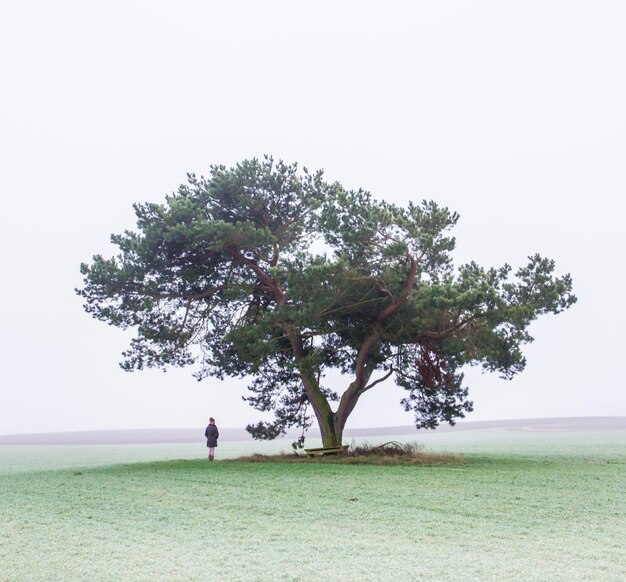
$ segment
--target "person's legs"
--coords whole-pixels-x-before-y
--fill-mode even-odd
[[[209,455],[208,457],[209,461],[213,461],[214,459],[214,447],[209,447],[208,451]]]

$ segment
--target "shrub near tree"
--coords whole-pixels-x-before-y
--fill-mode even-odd
[[[473,409],[461,374],[464,365],[479,365],[508,379],[524,369],[522,346],[532,340],[527,328],[539,315],[564,311],[575,302],[570,275],[556,277],[554,261],[535,255],[515,273],[510,266],[486,269],[473,262],[454,269],[450,255],[456,241],[449,234],[459,216],[429,200],[402,207],[374,199],[366,190],[348,191],[339,184],[325,182],[321,171],[315,173],[268,158],[243,161],[231,169],[212,165],[208,178],[193,176],[162,204],[134,204],[138,229],[111,236],[120,253],[109,260],[97,254],[90,264],[81,264],[85,285],[77,290],[89,314],[112,325],[137,330],[120,366],[129,371],[146,367],[195,366],[195,378],[232,376],[250,378],[248,402],[258,410],[274,412],[273,420],[246,427],[255,438],[272,439],[294,426],[306,428],[317,420],[325,447],[340,445],[347,419],[364,393],[392,379],[406,391],[401,406],[414,413],[417,427],[435,428],[440,422],[452,423]],[[343,385],[337,385],[337,373],[329,385],[327,372],[340,371]]]

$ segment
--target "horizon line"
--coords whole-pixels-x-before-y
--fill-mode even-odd
[[[412,425],[392,425],[372,427],[349,427],[344,430],[344,437],[393,435],[430,432],[445,432],[490,429],[541,431],[573,431],[626,430],[626,416],[571,416],[567,417],[544,417],[486,420],[462,420],[453,425],[443,424],[434,429],[419,429]],[[89,429],[0,434],[0,444],[129,444],[177,442],[194,442],[202,439],[201,430],[205,426],[173,427],[94,429]],[[244,427],[220,427],[223,440],[253,440]],[[293,428],[277,439],[290,438],[301,433],[301,429]],[[319,438],[319,428],[312,427],[304,433],[310,438]]]

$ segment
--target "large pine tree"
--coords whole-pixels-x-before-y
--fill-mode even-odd
[[[450,254],[455,244],[449,233],[459,216],[429,200],[403,207],[375,200],[367,191],[349,191],[323,180],[323,175],[267,158],[242,162],[232,169],[213,165],[207,179],[193,176],[162,204],[136,204],[137,230],[111,236],[120,253],[109,260],[96,255],[91,263],[81,265],[85,285],[76,291],[85,299],[85,309],[96,318],[137,332],[121,364],[124,369],[195,365],[196,378],[238,376],[250,378],[248,402],[259,410],[274,412],[274,421],[247,427],[256,438],[275,438],[291,426],[310,427],[312,410],[319,425],[324,446],[339,446],[347,419],[365,392],[392,377],[407,392],[401,404],[415,415],[416,427],[435,427],[441,422],[452,423],[472,409],[461,371],[464,365],[478,364],[509,379],[525,367],[521,346],[532,340],[527,326],[542,313],[559,313],[575,302],[570,275],[555,277],[553,261],[535,255],[514,274],[510,266],[486,270],[473,262],[453,270]],[[340,370],[345,385],[326,385],[327,371]]]

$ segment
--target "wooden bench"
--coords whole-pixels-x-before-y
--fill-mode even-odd
[[[303,449],[308,457],[320,456],[331,455],[335,455],[339,453],[343,450],[347,450],[349,447],[349,445],[342,445],[344,446],[328,447],[317,448]]]

